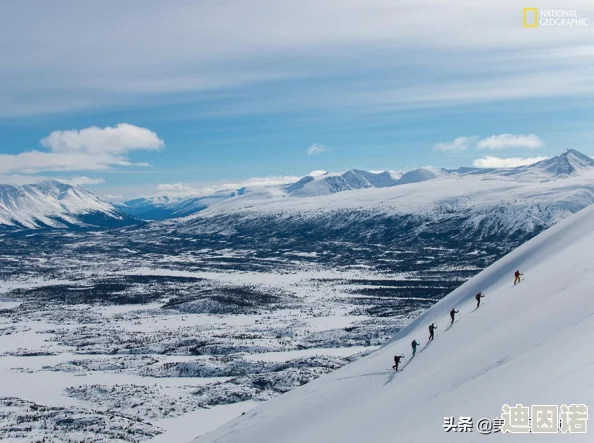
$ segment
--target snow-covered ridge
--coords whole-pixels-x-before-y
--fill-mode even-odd
[[[33,229],[43,227],[59,228],[76,227],[84,228],[89,227],[119,226],[129,224],[138,221],[118,210],[83,187],[52,180],[35,184],[19,186],[5,184],[0,186],[0,227],[7,228],[28,228]]]
[[[475,430],[471,433],[445,433],[443,429],[444,417],[471,416],[475,419],[500,417],[503,404],[543,405],[590,404],[594,394],[594,386],[591,382],[591,343],[594,338],[594,300],[590,291],[594,284],[594,256],[593,205],[536,237],[483,271],[444,298],[393,337],[389,343],[371,355],[262,405],[213,432],[196,439],[194,443],[268,443],[335,442],[348,443],[397,441],[424,442],[482,442],[486,437]],[[391,370],[392,357],[397,354],[405,354],[402,373]],[[427,328],[434,321],[438,326],[436,339],[429,343]],[[515,269],[523,271],[525,280],[515,287],[512,283]],[[537,439],[544,442],[559,441],[559,434],[540,434]],[[411,359],[410,342],[414,339],[421,343],[417,356]],[[448,312],[453,308],[460,311],[456,322],[450,329]],[[487,296],[477,310],[474,295],[481,290]],[[589,441],[587,435],[564,435],[577,441]]]
[[[184,197],[178,197],[161,194],[149,197],[142,197],[126,201],[115,206],[120,210],[146,220],[155,220],[188,216],[201,211],[220,202],[247,194],[255,192],[261,195],[265,194],[272,198],[323,196],[339,192],[361,189],[390,187],[396,185],[404,173],[389,171],[373,172],[353,169],[343,173],[331,173],[325,172],[306,176],[294,183],[288,185],[270,186],[244,187],[236,189],[225,189],[206,194]]]
[[[379,172],[371,172],[353,169],[341,174],[336,174],[328,173],[321,175],[310,175],[303,178],[295,183],[282,187],[287,195],[297,197],[308,197],[333,194],[334,193],[359,189],[376,188],[381,188],[395,186],[402,177],[402,173],[393,173],[387,171]]]
[[[366,239],[385,243],[389,239],[403,241],[403,236],[432,235],[460,235],[466,239],[505,238],[512,237],[526,239],[546,228],[550,227],[574,213],[594,203],[594,160],[573,151],[568,151],[559,156],[527,167],[504,170],[486,170],[466,169],[454,173],[441,171],[441,175],[427,180],[380,188],[369,188],[304,198],[274,194],[268,189],[250,189],[239,196],[221,201],[193,215],[176,221],[176,229],[200,234],[209,233],[253,235],[263,230],[283,238],[302,234],[305,226],[311,238],[328,238],[335,231],[334,241],[356,241]],[[344,234],[341,239],[338,230]]]
[[[443,196],[445,187],[448,200],[474,193],[476,183],[494,181],[489,193],[498,193],[515,184],[533,185],[537,189],[539,184],[548,183],[549,189],[559,187],[558,181],[580,177],[594,172],[594,159],[574,150],[567,150],[558,156],[527,166],[504,169],[461,168],[452,170],[425,167],[412,170],[405,173],[389,171],[373,172],[353,169],[343,173],[321,173],[309,175],[292,184],[277,186],[264,186],[218,191],[212,194],[179,198],[162,195],[147,198],[131,200],[117,207],[125,212],[149,220],[182,217],[202,212],[217,214],[225,212],[234,212],[247,208],[253,211],[284,211],[291,208],[314,208],[318,206],[328,209],[343,207],[356,207],[383,204],[385,199],[392,200],[400,195],[425,189]],[[507,200],[505,195],[490,195],[490,201],[498,196],[502,202]],[[483,183],[478,185],[481,191],[490,187]],[[271,206],[279,203],[278,208]]]

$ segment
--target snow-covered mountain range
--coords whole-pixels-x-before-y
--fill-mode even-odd
[[[276,186],[242,187],[235,189],[227,189],[185,197],[177,197],[160,194],[149,197],[140,197],[114,205],[119,209],[131,215],[147,220],[157,220],[187,216],[201,211],[220,202],[254,192],[268,194],[272,197],[284,198],[289,196],[304,197],[322,196],[344,191],[372,188],[381,188],[395,186],[404,174],[400,172],[385,171],[381,172],[372,172],[354,169],[343,173],[335,173],[323,172],[306,176],[294,183]],[[432,171],[422,169],[426,172],[427,177],[431,177]]]
[[[343,233],[353,233],[351,228],[359,226],[369,238],[390,228],[398,227],[403,216],[415,218],[413,225],[420,230],[429,223],[439,222],[445,228],[449,219],[453,230],[473,230],[484,236],[504,232],[509,235],[517,231],[530,232],[550,226],[594,201],[594,159],[573,150],[567,150],[560,155],[529,166],[506,169],[461,168],[456,170],[421,168],[404,173],[351,170],[344,173],[318,173],[307,176],[292,184],[272,186],[246,187],[181,198],[164,195],[134,199],[114,207],[83,188],[55,181],[23,186],[1,185],[0,190],[0,225],[4,228],[23,228],[114,227],[139,222],[135,217],[151,220],[175,218],[179,228],[201,233],[235,233],[249,230],[252,234],[262,229],[281,234],[283,230],[300,231],[307,222],[311,234],[325,236],[322,232],[337,229]]]
[[[416,170],[406,175],[379,173],[314,174],[297,186],[251,187],[199,196],[185,202],[206,207],[192,215],[100,232],[45,230],[0,235],[0,371],[0,439],[68,441],[187,441],[204,434],[201,441],[314,441],[483,441],[480,433],[443,433],[443,416],[497,417],[503,403],[588,403],[591,364],[583,350],[588,348],[592,326],[591,282],[594,206],[571,216],[594,201],[594,161],[574,151],[531,166],[512,169]],[[19,226],[89,227],[80,217],[119,215],[118,211],[81,188],[50,182],[4,193]],[[558,225],[479,275],[424,314],[434,303],[527,240],[556,223]],[[398,352],[406,354],[402,373],[391,372],[392,356]],[[427,346],[427,322],[438,323],[437,340]],[[512,290],[513,270],[520,268],[526,280]],[[451,307],[460,310],[459,321],[446,331]],[[422,343],[416,358],[408,361],[412,338]],[[488,296],[477,311],[472,296],[480,290]],[[353,361],[346,369],[317,382],[313,380]],[[245,412],[241,419],[209,435],[205,434]],[[162,196],[151,201],[168,206],[173,200]],[[252,411],[258,404],[282,394],[279,399]],[[386,342],[388,346],[357,362]],[[77,223],[64,222],[63,213]]]
[[[296,205],[302,207],[305,199],[329,196],[340,194],[337,198],[330,197],[327,201],[331,206],[342,200],[347,206],[349,201],[356,201],[355,205],[359,205],[359,197],[363,195],[369,197],[368,201],[376,201],[379,195],[399,194],[393,188],[408,185],[448,179],[456,180],[459,184],[455,187],[461,195],[473,192],[477,176],[481,181],[496,180],[509,186],[511,182],[526,183],[542,183],[585,175],[594,170],[594,159],[574,150],[567,150],[560,155],[528,166],[504,169],[464,168],[453,170],[430,168],[418,168],[405,173],[392,171],[372,172],[353,169],[343,173],[319,173],[306,176],[293,184],[264,187],[252,187],[218,191],[210,194],[178,198],[165,195],[134,199],[116,206],[123,211],[146,220],[153,220],[188,216],[211,208],[215,211],[227,211],[249,206],[255,209],[272,202],[284,201],[286,206]],[[427,189],[438,188],[449,185],[447,181],[428,184]],[[354,195],[345,191],[367,190],[353,199]],[[375,194],[373,189],[381,189],[386,191]]]
[[[188,217],[162,222],[151,227],[157,233],[174,229],[177,233],[193,235],[220,235],[240,241],[297,241],[303,243],[324,241],[385,244],[403,244],[425,238],[430,243],[446,237],[454,241],[486,240],[495,242],[507,239],[524,241],[594,202],[594,160],[576,151],[569,150],[556,157],[525,167],[489,170],[469,168],[452,171],[437,170],[431,176],[416,170],[404,175],[391,186],[375,187],[338,192],[315,192],[313,196],[304,197],[289,194],[294,188],[261,188],[243,189],[242,193],[220,201]],[[313,183],[317,191],[324,189],[328,191],[327,184],[320,178],[314,181],[310,180],[298,191]],[[398,185],[404,178],[407,183]]]
[[[327,172],[314,175],[309,175],[294,183],[280,188],[289,196],[302,197],[322,196],[339,192],[371,188],[381,188],[395,186],[399,181],[403,174],[400,172],[371,172],[353,169],[341,174]]]
[[[448,295],[394,336],[390,342],[369,356],[263,404],[224,426],[197,439],[194,443],[270,443],[333,442],[350,443],[400,441],[413,442],[483,442],[486,437],[477,431],[477,422],[485,417],[491,423],[501,418],[504,405],[555,405],[558,415],[552,419],[553,427],[533,439],[552,443],[564,439],[589,442],[588,434],[560,435],[557,426],[563,415],[562,405],[591,405],[594,389],[591,379],[592,358],[591,343],[594,338],[594,300],[591,290],[594,284],[594,230],[594,207],[590,207],[543,233],[495,263]],[[444,425],[446,417],[453,417],[453,425],[457,426],[461,417],[473,417],[472,432],[445,432]],[[579,422],[578,410],[570,409],[564,421],[573,432],[580,431],[571,424]],[[511,283],[516,268],[524,272],[525,280],[515,287]],[[394,355],[404,355],[400,373],[391,369]],[[434,341],[428,341],[428,326],[435,322],[438,332]],[[459,311],[457,321],[450,327],[449,311],[453,308]],[[487,296],[477,309],[474,295],[481,291]],[[420,351],[411,358],[411,343],[418,340]],[[532,429],[543,425],[542,421],[532,416]]]
[[[0,228],[7,229],[34,228],[102,228],[123,226],[139,222],[139,220],[118,210],[83,187],[64,183],[57,181],[45,181],[41,183],[21,186],[7,185],[0,185]]]

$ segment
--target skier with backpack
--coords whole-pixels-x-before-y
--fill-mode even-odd
[[[434,338],[434,332],[437,327],[436,325],[432,323],[429,327],[430,336],[429,337],[429,341],[432,341]]]
[[[419,344],[419,343],[415,341],[417,340],[413,340],[411,344],[412,350],[412,357],[414,357],[415,356],[417,347]]]
[[[394,363],[395,363],[392,367],[394,370],[398,371],[398,366],[400,362],[401,359],[404,358],[404,355],[395,355],[394,358]]]
[[[479,307],[481,302],[481,298],[483,298],[485,297],[480,291],[475,297],[477,301],[477,308]]]
[[[450,312],[451,322],[450,326],[453,325],[453,324],[455,320],[455,314],[460,312],[458,311],[456,311],[454,307]]]
[[[517,271],[514,274],[515,278],[514,281],[514,286],[521,281],[520,275],[521,276],[524,274],[521,274],[519,270],[515,270]]]

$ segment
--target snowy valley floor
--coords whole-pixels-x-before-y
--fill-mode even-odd
[[[3,242],[0,290],[0,438],[4,441],[98,442],[115,441],[184,442],[210,431],[264,402],[360,358],[387,342],[390,336],[476,272],[492,257],[479,250],[452,261],[455,252],[433,248],[422,251],[400,251],[411,260],[424,257],[425,270],[412,272],[402,269],[391,272],[361,263],[337,266],[312,259],[311,254],[295,252],[282,260],[246,258],[249,252],[225,249],[198,249],[193,253],[161,255],[107,248],[100,234],[82,234],[72,243],[60,241],[62,248],[43,247],[44,241],[20,239],[18,245]]]

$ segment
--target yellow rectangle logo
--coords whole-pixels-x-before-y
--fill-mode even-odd
[[[533,28],[537,27],[538,23],[538,9],[536,8],[524,8],[523,13],[523,26],[526,28]]]

